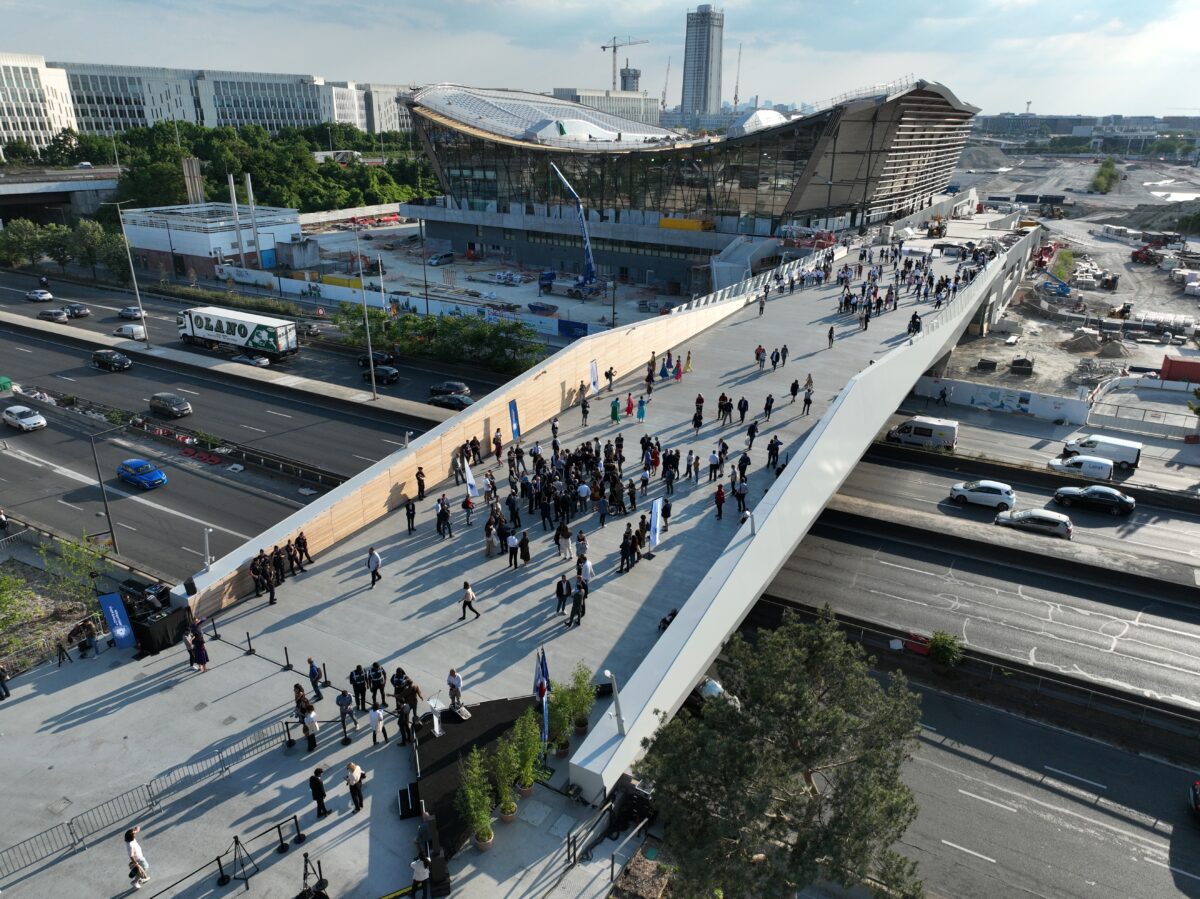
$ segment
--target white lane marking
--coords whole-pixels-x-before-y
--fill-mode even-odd
[[[201,552],[181,545],[180,549],[192,554],[203,557],[203,554]]]
[[[373,463],[374,463],[380,460],[370,458],[355,454],[351,454],[356,458]]]
[[[273,410],[265,410],[268,414],[272,414],[281,417],[288,418],[292,418],[293,416],[286,414],[277,412]]]
[[[243,424],[240,425],[240,426],[247,429],[261,433],[265,433],[267,432],[263,429]]]
[[[140,495],[129,493],[116,487],[105,485],[105,489],[111,493],[141,504],[151,509],[229,534],[247,541],[252,540],[250,536],[151,501]],[[38,460],[45,465],[30,460],[25,452],[8,449],[5,454],[42,467],[48,467],[61,476],[93,487],[96,483],[94,474],[86,476],[46,460]]]
[[[199,396],[199,392],[179,387],[181,388],[177,388],[180,392],[187,393],[187,394]]]
[[[930,575],[934,573],[930,571],[911,567],[889,562],[882,560],[877,560],[878,564],[883,566],[901,569],[923,575]]]
[[[948,846],[970,855],[994,864],[996,863],[995,859],[989,857],[946,840],[942,839],[940,842]]]
[[[385,438],[381,438],[382,442],[388,443],[402,448],[406,448],[406,444],[396,441],[390,440]],[[1197,575],[1200,577],[1200,574]]]
[[[13,348],[19,351],[29,353],[35,352],[31,349],[21,347],[15,347]]]
[[[959,793],[972,798],[1001,808],[1014,813],[1019,810],[1015,807],[995,801],[961,789],[957,789]]]
[[[81,512],[85,511],[83,508],[60,499],[59,498],[58,502],[73,509]]]
[[[1070,773],[1044,764],[1044,769],[1051,772],[1091,785],[1103,790],[1107,790],[1107,786],[1103,784]]]
[[[1176,874],[1179,874],[1196,880],[1200,880],[1200,876],[1181,869],[1158,860],[1142,856],[1142,860],[1167,869]]]
[[[136,533],[137,529],[121,522],[116,522],[117,525],[125,528]]]
[[[921,721],[920,725],[922,728],[930,731],[937,732],[936,728]]]
[[[77,380],[74,378],[59,374],[54,376],[58,378],[69,381],[74,382]]]

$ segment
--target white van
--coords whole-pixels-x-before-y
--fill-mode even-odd
[[[140,324],[124,324],[119,326],[112,332],[114,336],[123,337],[135,340],[144,340],[146,335],[145,327]]]
[[[1138,467],[1143,446],[1139,442],[1093,434],[1081,436],[1065,443],[1064,452],[1070,455],[1088,455],[1112,460],[1122,471]]]
[[[959,425],[957,421],[918,416],[906,421],[889,430],[886,437],[889,442],[920,446],[926,448],[953,451],[957,443]]]
[[[1073,455],[1056,457],[1049,460],[1049,467],[1059,472],[1074,474],[1091,479],[1108,481],[1113,479],[1114,464],[1111,460],[1094,456]]]

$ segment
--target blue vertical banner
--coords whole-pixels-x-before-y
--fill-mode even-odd
[[[110,633],[117,648],[132,648],[136,646],[136,642],[123,601],[119,593],[100,594],[97,598],[106,620]]]
[[[518,409],[516,400],[510,400],[509,405],[510,425],[513,442],[519,441],[521,437],[521,431],[520,427]]]

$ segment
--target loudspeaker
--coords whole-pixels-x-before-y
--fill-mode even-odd
[[[193,577],[188,577],[184,582],[185,591],[188,597],[194,596],[198,592]]]

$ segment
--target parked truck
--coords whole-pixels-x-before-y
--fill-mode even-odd
[[[228,348],[262,355],[273,363],[298,352],[297,328],[294,322],[250,313],[214,307],[198,307],[183,310],[177,314],[178,332],[184,343],[201,346],[209,349]]]

